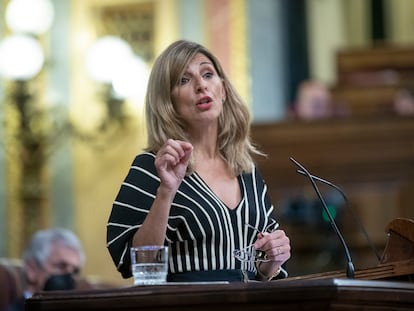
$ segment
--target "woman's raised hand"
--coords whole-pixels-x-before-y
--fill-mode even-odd
[[[193,148],[192,144],[188,142],[178,140],[168,139],[158,152],[155,161],[155,165],[160,179],[161,187],[168,191],[175,193],[180,185],[185,176],[190,158]]]

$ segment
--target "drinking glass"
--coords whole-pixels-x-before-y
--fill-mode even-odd
[[[154,285],[166,283],[168,268],[168,247],[161,245],[146,245],[148,246],[131,247],[130,251],[131,259],[131,266],[134,279],[134,285]]]

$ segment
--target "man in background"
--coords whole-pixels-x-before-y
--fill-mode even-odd
[[[67,229],[58,228],[37,231],[29,243],[23,254],[23,264],[21,269],[18,273],[5,266],[0,266],[7,281],[1,285],[6,288],[2,295],[8,299],[7,303],[0,303],[0,310],[14,311],[20,310],[24,310],[24,300],[31,297],[34,293],[45,290],[63,290],[74,289],[76,286],[76,281],[85,261],[85,257],[83,249],[79,239],[73,232]]]
[[[301,83],[298,88],[297,100],[294,108],[296,117],[303,120],[315,120],[326,119],[332,116],[333,111],[332,103],[331,94],[327,86],[323,83],[319,81],[313,80],[306,80]]]

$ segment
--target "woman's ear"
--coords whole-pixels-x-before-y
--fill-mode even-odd
[[[225,82],[223,78],[222,80],[223,93],[222,96],[222,103],[223,105],[226,100],[226,95]]]

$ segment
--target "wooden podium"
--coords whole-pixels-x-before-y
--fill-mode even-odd
[[[414,284],[402,282],[354,280],[345,279],[289,280],[282,281],[220,284],[172,285],[136,287],[112,290],[102,290],[79,292],[69,292],[40,294],[33,298],[27,300],[26,310],[50,311],[69,310],[81,311],[86,310],[178,310],[182,311],[189,310],[233,310],[237,311],[248,310],[354,310],[414,310]]]
[[[345,278],[344,272],[332,272],[267,282],[232,283],[228,284],[217,283],[171,284],[156,286],[136,286],[125,288],[97,290],[42,292],[27,300],[25,307],[25,311],[102,310],[178,310],[182,311],[189,310],[258,310],[262,311],[267,310],[414,310],[414,283],[409,281],[414,277],[414,221],[407,219],[395,219],[386,228],[389,238],[380,264],[376,267],[356,271],[354,280]]]

